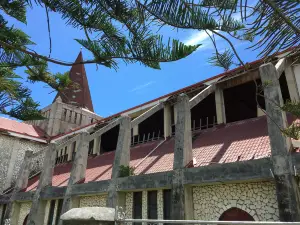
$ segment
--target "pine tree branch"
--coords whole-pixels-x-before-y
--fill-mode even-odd
[[[246,68],[245,65],[239,56],[234,46],[230,40],[226,37],[223,35],[219,33],[214,31],[215,30],[209,30],[212,32],[218,36],[219,36],[228,42],[228,43],[231,47],[237,58],[241,64],[242,66]]]
[[[291,27],[294,31],[296,33],[299,35],[300,35],[300,31],[290,20],[290,19],[285,16],[282,12],[276,5],[272,0],[262,0],[260,1],[264,2],[272,8],[276,14],[277,14],[285,21],[287,25]]]
[[[104,60],[121,59],[128,60],[145,61],[152,62],[173,62],[179,60],[177,59],[169,59],[171,60],[163,59],[152,59],[140,57],[134,57],[126,56],[122,57],[118,56],[104,57],[102,57],[103,61],[91,60],[87,60],[82,62],[74,63],[64,62],[56,60],[34,52],[29,51],[20,47],[9,44],[0,40],[0,45],[1,45],[10,49],[19,51],[37,58],[42,59],[49,62],[64,66],[71,66],[81,64],[95,64],[95,63],[99,64],[103,64],[104,62]]]

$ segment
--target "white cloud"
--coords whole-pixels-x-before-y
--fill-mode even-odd
[[[195,33],[194,33],[186,40],[183,42],[187,45],[190,45],[203,44],[209,37],[205,31],[200,31]],[[212,33],[209,31],[207,32],[211,35]]]
[[[148,82],[144,84],[137,86],[129,91],[130,92],[135,92],[142,89],[146,88],[146,87],[155,83],[154,81],[149,81],[151,82]]]

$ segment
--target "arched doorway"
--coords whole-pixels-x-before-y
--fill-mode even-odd
[[[25,218],[23,222],[23,225],[26,225],[27,223],[27,221],[29,213]]]
[[[249,214],[243,210],[242,210],[238,208],[234,207],[227,210],[220,216],[219,220],[222,221],[254,221],[254,218]]]

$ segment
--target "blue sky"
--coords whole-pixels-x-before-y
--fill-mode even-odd
[[[203,44],[200,48],[190,56],[179,61],[161,64],[161,70],[155,70],[139,64],[134,64],[126,65],[120,62],[118,71],[99,66],[97,70],[96,65],[85,65],[91,92],[95,112],[100,115],[106,117],[163,95],[208,78],[223,72],[223,69],[211,66],[207,63],[208,56],[209,58],[214,51],[208,38],[202,31],[191,30],[178,31],[165,26],[160,32],[167,37],[169,36],[180,40],[188,44]],[[75,60],[80,50],[80,45],[73,39],[78,38],[84,38],[83,31],[67,26],[61,18],[59,14],[51,12],[50,15],[52,46],[52,52],[51,57],[71,62]],[[19,23],[12,19],[8,21],[23,29],[37,45],[30,47],[43,55],[49,55],[49,43],[45,12],[44,8],[35,7],[28,10],[27,25]],[[45,87],[45,84],[39,83],[32,84],[26,83],[32,90],[33,98],[40,103],[41,107],[45,107],[51,103],[55,96],[51,89]],[[249,44],[236,41],[234,43],[244,62],[250,62],[256,59],[257,52],[245,49]],[[49,67],[52,72],[64,72],[70,70],[70,67],[61,66],[49,63]],[[84,59],[89,59],[93,57],[87,50],[83,49],[83,55]],[[227,47],[225,41],[219,41],[218,45],[221,50]],[[18,74],[23,74],[23,69],[18,69]]]

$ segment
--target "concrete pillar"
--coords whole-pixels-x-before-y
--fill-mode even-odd
[[[224,98],[223,91],[220,87],[216,86],[215,95],[216,112],[217,116],[217,124],[227,123],[226,122],[226,118],[225,109]]]
[[[191,161],[192,161],[193,156],[192,155],[192,144],[191,121],[191,114],[189,104],[189,98],[186,94],[182,94],[178,97],[177,101],[178,100],[175,106],[177,113],[177,122],[175,126],[175,139],[174,160],[173,169],[179,169],[183,168]]]
[[[99,155],[100,153],[101,140],[101,136],[98,136],[98,137],[94,139],[93,154],[95,154]]]
[[[282,105],[283,103],[279,82],[277,78],[278,74],[273,64],[271,63],[261,65],[259,69],[262,83],[268,83],[264,88],[264,93],[266,105],[266,111],[268,115],[267,119],[268,121],[268,131],[270,139],[271,151],[271,158],[273,166],[273,171],[275,182],[277,197],[280,221],[291,222],[300,221],[300,196],[299,189],[296,178],[293,171],[293,167],[290,156],[291,144],[290,138],[288,138],[283,135],[278,127],[283,128],[287,128],[286,114],[275,105]]]
[[[44,189],[49,186],[52,186],[52,180],[56,154],[56,144],[50,143],[48,148],[47,148],[45,153],[43,165],[43,169],[39,178],[39,182],[36,190],[34,194],[32,205],[30,211],[27,222],[28,225],[38,225],[43,224],[45,214],[46,204],[47,200],[42,200],[40,195],[43,190]]]
[[[116,184],[119,176],[120,167],[121,165],[125,166],[129,166],[130,157],[131,125],[131,121],[130,117],[126,116],[122,116],[120,119],[120,128],[118,138],[117,147],[115,152],[115,156],[112,170],[112,174],[108,191],[107,203],[106,205],[107,207],[116,208],[114,207],[121,205],[118,203],[123,202],[123,201],[124,200],[120,199],[125,197],[125,195],[120,196],[120,193],[117,192]]]
[[[133,127],[133,136],[134,136],[138,135],[139,131],[139,126],[137,125]]]
[[[174,173],[172,181],[171,219],[178,220],[193,219],[193,209],[192,192],[190,187],[184,185],[183,181],[184,181],[183,171],[185,167],[188,163],[192,161],[193,157],[192,152],[192,144],[191,121],[191,115],[189,103],[189,98],[186,94],[181,94],[178,98],[177,102],[175,106],[177,113],[177,122],[175,126],[175,139],[174,158],[173,167]]]
[[[4,217],[5,220],[10,219],[11,221],[10,225],[16,225],[17,223],[17,218],[19,218],[19,204],[15,202],[15,198],[17,193],[27,187],[31,166],[31,158],[34,152],[30,151],[26,151],[25,154],[24,159],[20,168],[18,175],[10,201],[7,206],[6,211]]]
[[[300,100],[299,95],[299,93],[297,85],[295,76],[294,71],[292,66],[288,66],[285,70],[285,74],[287,82],[289,92],[291,100],[293,101],[297,101],[298,102]]]
[[[60,101],[56,101],[52,104],[51,109],[49,119],[48,118],[47,131],[46,129],[48,135],[53,136],[59,134],[60,130],[60,126],[62,118],[63,110],[62,102]]]
[[[169,104],[165,104],[164,107],[164,134],[165,140],[168,136],[169,138],[172,134],[172,130],[171,117],[172,112],[171,108],[172,109],[170,105]]]
[[[71,196],[72,190],[73,185],[84,179],[86,171],[88,154],[89,140],[89,134],[88,132],[84,132],[80,134],[77,146],[75,147],[77,148],[70,175],[67,188],[64,197],[62,209],[62,214],[73,208],[79,207],[79,197],[73,197]],[[58,223],[61,224],[61,221]]]

